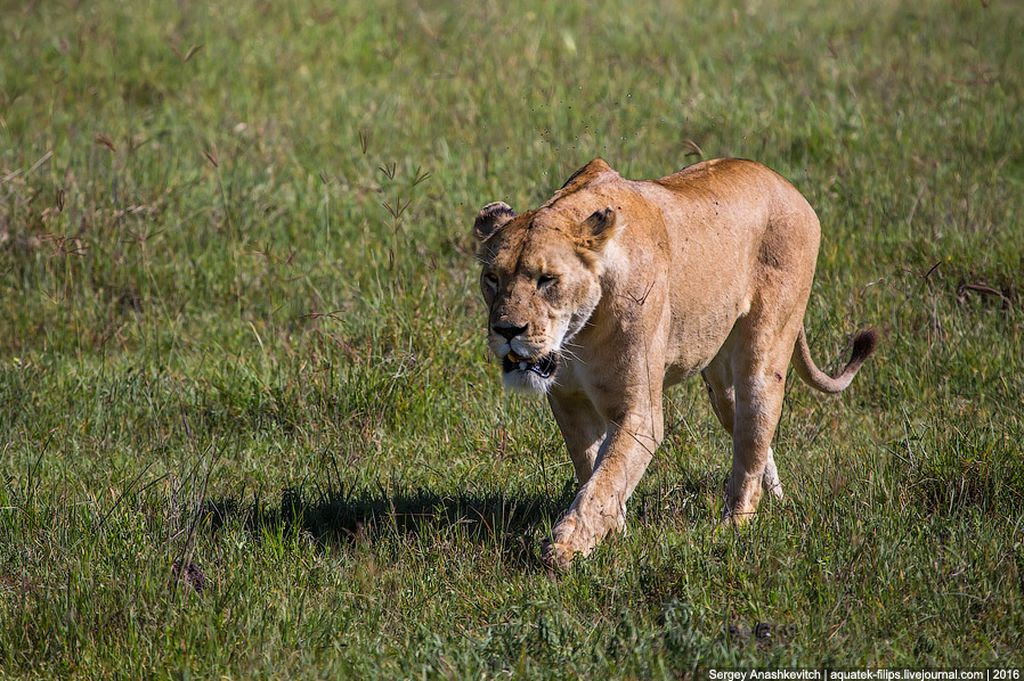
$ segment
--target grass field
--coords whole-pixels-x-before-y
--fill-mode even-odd
[[[1024,40],[1024,9],[1018,2],[673,2],[542,3],[98,2],[1,3],[0,27],[0,677],[156,678],[664,678],[715,665],[1024,665]],[[698,159],[731,155],[758,159],[789,177],[819,211],[824,237],[806,323],[816,359],[833,369],[843,361],[851,332],[870,322],[885,331],[884,343],[846,394],[827,400],[792,380],[775,448],[787,495],[740,533],[715,533],[730,448],[696,380],[671,391],[667,407],[668,436],[630,506],[630,531],[556,579],[538,561],[540,541],[572,497],[572,468],[545,403],[502,393],[497,367],[487,359],[470,227],[477,208],[498,198],[523,209],[544,200],[578,166],[599,154],[628,177],[658,177]]]

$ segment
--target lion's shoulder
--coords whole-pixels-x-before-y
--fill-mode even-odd
[[[572,173],[566,181],[542,207],[549,207],[559,200],[576,193],[584,189],[607,180],[619,179],[620,175],[604,160],[598,157],[592,160]]]
[[[572,173],[562,186],[559,191],[566,190],[575,190],[585,185],[602,174],[610,172],[615,172],[607,162],[599,157],[593,159],[589,162]]]

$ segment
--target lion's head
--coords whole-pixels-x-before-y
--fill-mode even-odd
[[[602,252],[617,230],[616,212],[610,207],[598,210],[581,222],[549,207],[517,216],[508,204],[497,202],[486,205],[476,217],[474,230],[479,243],[478,257],[482,265],[480,286],[488,308],[488,343],[492,352],[501,359],[505,387],[516,390],[545,393],[555,382],[561,356],[571,352],[570,341],[584,327],[601,299]]]

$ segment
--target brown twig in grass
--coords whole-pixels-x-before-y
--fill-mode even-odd
[[[960,284],[957,289],[957,298],[962,303],[966,298],[965,293],[969,291],[981,294],[984,296],[991,296],[998,297],[1002,302],[1004,308],[1010,306],[1010,298],[1006,293],[995,288],[981,283],[969,283],[965,282]]]

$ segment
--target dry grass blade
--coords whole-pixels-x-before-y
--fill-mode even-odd
[[[95,135],[94,140],[97,144],[101,145],[107,148],[112,152],[116,152],[116,148],[115,144],[111,138],[105,134],[100,133]]]
[[[25,175],[29,175],[39,168],[53,156],[53,151],[49,150],[32,165],[26,171],[19,170],[12,171],[0,178],[0,184],[3,184],[23,174]]]
[[[189,62],[205,45],[201,44],[190,46],[182,58],[182,61],[185,63]]]

